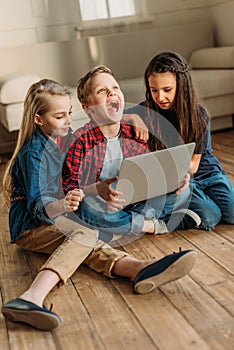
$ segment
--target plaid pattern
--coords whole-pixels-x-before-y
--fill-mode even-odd
[[[97,125],[93,122],[87,122],[84,127],[78,129],[73,135],[73,141],[70,148],[67,153],[66,159],[64,165],[62,182],[65,193],[76,188],[82,188],[88,185],[98,182],[102,171],[106,150],[107,140]],[[130,157],[148,152],[148,148],[147,144],[136,140],[134,134],[132,127],[121,120],[120,142],[124,158]]]

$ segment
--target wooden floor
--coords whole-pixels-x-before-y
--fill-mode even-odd
[[[80,267],[65,287],[53,291],[46,300],[46,305],[53,303],[55,312],[59,314],[62,320],[61,326],[51,332],[40,332],[24,325],[6,322],[1,314],[0,319],[0,350],[41,350],[46,349],[55,350],[104,350],[139,350],[164,349],[169,350],[194,349],[198,350],[209,349],[230,350],[234,348],[234,282],[233,278],[234,264],[234,226],[228,225],[219,225],[211,232],[196,230],[191,230],[172,233],[160,236],[144,236],[133,243],[122,247],[128,252],[142,258],[160,258],[164,255],[177,250],[180,246],[184,249],[195,249],[198,253],[198,258],[195,266],[189,275],[179,280],[164,286],[147,295],[137,295],[132,292],[131,284],[127,279],[121,278],[110,280],[92,271],[84,266]],[[1,301],[5,302],[19,295],[30,284],[38,269],[45,260],[46,256],[39,254],[25,252],[9,244],[9,231],[6,210],[1,203],[0,224],[0,277]],[[217,155],[234,183],[234,130],[213,134],[213,146]],[[0,171],[1,177],[5,166],[3,157]]]

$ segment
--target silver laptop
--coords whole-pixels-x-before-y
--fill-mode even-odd
[[[174,191],[182,186],[185,176],[188,170],[195,146],[195,143],[189,143],[162,150],[136,156],[124,159],[121,164],[117,186],[117,190],[123,193],[122,198],[126,199],[125,205],[131,204],[137,202],[169,193]]]

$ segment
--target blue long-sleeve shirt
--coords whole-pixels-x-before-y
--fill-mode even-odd
[[[10,234],[12,243],[19,238],[24,231],[38,227],[43,223],[53,224],[55,222],[46,215],[44,208],[47,204],[62,198],[63,194],[61,186],[61,173],[65,155],[55,143],[50,139],[37,127],[34,134],[24,146],[20,150],[17,156],[12,169],[12,182],[13,184],[12,199],[9,216]]]

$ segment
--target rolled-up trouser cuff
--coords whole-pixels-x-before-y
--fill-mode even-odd
[[[118,250],[111,247],[107,244],[101,241],[99,241],[96,246],[92,252],[86,259],[84,262],[85,263],[93,270],[106,276],[112,278],[117,277],[112,275],[112,270],[115,263],[119,260],[124,257],[129,256],[129,254],[123,251]]]

